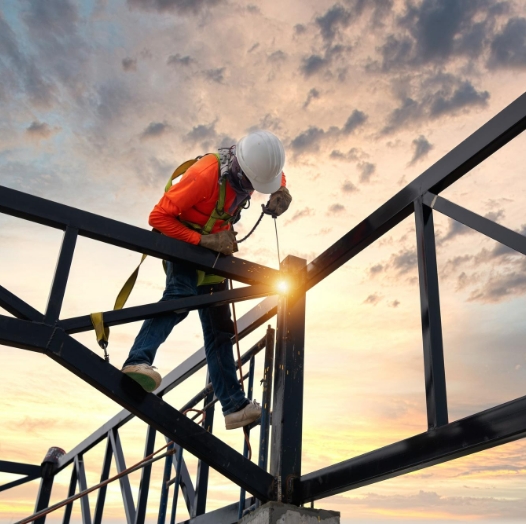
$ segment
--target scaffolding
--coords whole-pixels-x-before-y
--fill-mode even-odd
[[[171,521],[174,522],[179,490],[190,515],[189,524],[231,524],[238,521],[245,510],[267,501],[283,501],[297,506],[514,441],[526,435],[526,396],[449,423],[448,416],[433,214],[439,212],[526,256],[526,237],[441,197],[440,193],[523,131],[526,126],[526,93],[521,96],[308,264],[304,259],[288,256],[279,271],[235,257],[218,257],[207,250],[94,214],[0,186],[0,212],[65,231],[46,311],[41,313],[0,285],[0,306],[15,318],[0,314],[0,344],[43,353],[122,406],[124,410],[68,453],[52,452],[40,466],[0,460],[0,471],[22,475],[21,479],[0,486],[0,492],[38,478],[42,479],[34,511],[47,509],[55,475],[73,463],[69,495],[87,488],[83,455],[100,442],[107,442],[100,480],[108,480],[112,458],[119,472],[127,470],[118,430],[135,416],[147,423],[144,457],[152,455],[156,432],[163,434],[168,443],[159,522],[165,522],[169,487],[174,484]],[[306,292],[400,223],[411,214],[415,216],[421,312],[428,431],[308,474],[302,474],[301,463]],[[174,311],[187,311],[266,296],[260,303],[237,321],[240,340],[277,315],[277,332],[269,328],[264,337],[243,355],[243,363],[249,363],[248,390],[254,379],[254,358],[264,349],[265,395],[260,432],[260,444],[256,463],[232,448],[213,435],[213,391],[209,384],[179,411],[163,400],[163,396],[206,365],[203,347],[168,374],[154,393],[148,393],[70,335],[93,329],[89,315],[62,320],[60,313],[78,235],[165,260],[182,261],[248,285],[208,295],[149,304],[103,313],[107,327],[137,321]],[[241,488],[240,502],[206,513],[208,468],[213,468]],[[142,469],[138,501],[135,505],[127,476],[119,478],[127,524],[144,523],[150,482],[151,463]],[[101,487],[93,515],[87,497],[80,498],[83,523],[102,523],[106,490]],[[207,405],[205,420],[199,425],[183,413],[202,401]],[[195,487],[184,461],[183,451],[200,459]],[[278,295],[275,284],[284,272],[293,285],[289,294]],[[69,522],[73,501],[67,505],[63,522]],[[34,520],[43,524],[45,515]]]

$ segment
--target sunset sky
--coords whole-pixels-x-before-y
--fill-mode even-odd
[[[302,0],[249,3],[220,0],[0,0],[0,184],[144,228],[171,172],[183,161],[234,143],[252,129],[269,129],[285,143],[287,184],[294,199],[288,212],[278,220],[281,260],[292,253],[310,261],[524,92],[526,84],[526,6],[523,1],[471,0]],[[414,217],[410,217],[307,293],[303,466],[304,474],[427,430]],[[435,212],[449,414],[450,422],[526,394],[526,260],[521,256]],[[341,511],[342,523],[523,521],[526,510],[526,442],[517,442],[317,502],[316,507]],[[39,464],[51,445],[70,450],[122,408],[43,355],[2,346],[0,460]],[[519,136],[441,195],[516,231],[525,232],[526,136]],[[0,214],[0,284],[39,310],[44,312],[63,232]],[[139,261],[139,254],[79,238],[61,318],[111,309],[118,290]],[[198,315],[192,313],[159,351],[155,364],[163,376],[203,345]],[[237,256],[278,268],[274,223],[267,217]],[[38,481],[0,493],[0,521],[11,523],[33,512]],[[159,260],[148,258],[128,305],[156,302],[163,291],[164,275]],[[112,366],[121,367],[140,325],[113,327],[109,349]],[[142,457],[146,425],[135,419],[120,431],[128,465]],[[216,473],[212,473],[208,510],[236,501],[240,489]],[[205,384],[205,369],[165,396],[178,409]],[[125,523],[118,485],[109,488],[104,523]],[[251,230],[267,197],[255,195],[238,228],[240,236]],[[156,522],[163,464],[157,463],[153,473],[148,522]],[[99,482],[103,445],[85,455],[89,486]],[[219,409],[216,413],[216,435],[241,451],[242,432],[225,432]],[[57,476],[52,503],[66,497],[70,469]],[[92,332],[74,337],[100,355]],[[263,327],[242,342],[242,351],[264,335]],[[256,399],[261,399],[262,362],[256,368]],[[238,317],[258,302],[237,304]],[[194,473],[197,461],[187,454],[188,468]],[[139,474],[131,476],[136,501]],[[178,519],[188,517],[180,500]],[[15,477],[0,473],[0,485]],[[47,522],[62,522],[61,511]],[[72,515],[80,522],[78,503]]]

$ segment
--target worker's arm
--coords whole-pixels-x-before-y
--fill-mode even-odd
[[[204,162],[206,157],[190,167],[179,182],[175,184],[167,191],[149,215],[149,224],[167,236],[193,244],[198,245],[201,239],[201,234],[185,226],[178,218],[181,213],[202,201],[208,199],[215,188],[209,183],[210,177],[206,176],[208,169],[215,169],[214,176],[217,181],[217,161],[214,156],[212,161]]]

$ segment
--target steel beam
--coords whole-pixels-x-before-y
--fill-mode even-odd
[[[64,236],[51,289],[43,322],[47,324],[55,324],[59,319],[68,279],[78,234],[78,230],[67,225]]]
[[[128,524],[134,524],[136,511],[130,484],[129,477],[126,475],[119,478],[120,487],[127,521]],[[120,473],[127,469],[121,443],[119,434],[117,429],[114,429],[109,432],[109,438],[112,446],[117,472]]]
[[[25,348],[45,352],[51,358],[118,403],[200,459],[206,462],[220,473],[258,498],[268,500],[272,497],[273,477],[245,458],[240,454],[193,422],[155,395],[144,391],[138,384],[59,329],[7,317],[0,315],[0,324],[1,342],[9,346]]]
[[[78,455],[75,459],[75,465],[77,472],[79,492],[87,491],[87,484],[84,466],[84,463],[82,455]],[[91,515],[88,496],[85,495],[80,498],[82,521],[83,524],[91,524]]]
[[[141,478],[139,488],[138,499],[135,517],[135,524],[144,524],[146,516],[147,503],[149,491],[151,475],[152,464],[149,464],[141,469]],[[144,457],[147,457],[154,452],[156,432],[151,426],[148,426],[145,445]]]
[[[74,459],[73,464],[72,473],[71,475],[67,498],[71,497],[75,494],[77,483],[77,469],[76,462]],[[74,501],[72,501],[65,506],[64,514],[63,519],[63,524],[69,524],[70,522],[73,505]]]
[[[311,288],[387,232],[412,213],[414,200],[428,192],[437,193],[441,192],[523,131],[526,127],[526,93],[518,98],[409,184],[310,263],[307,268],[307,289]]]
[[[175,261],[188,262],[197,268],[249,284],[259,284],[274,285],[279,275],[278,271],[232,256],[216,258],[216,254],[210,250],[117,221],[5,187],[0,185],[0,212],[55,228],[65,230],[67,226],[77,229],[79,234],[88,238],[159,258]]]
[[[10,482],[2,485],[0,485],[0,492],[5,491],[9,489],[26,483],[36,479],[40,477],[40,475],[30,475]]]
[[[108,433],[106,441],[106,447],[103,462],[100,483],[106,481],[109,477],[110,470],[113,453],[112,445]],[[102,520],[107,490],[107,485],[101,487],[98,491],[97,499],[94,516],[94,524],[101,524]]]
[[[283,500],[279,500],[279,489],[277,501],[298,504],[297,482],[301,474],[304,361],[305,319],[306,295],[300,282],[289,294],[281,297],[278,314],[275,366],[275,383],[272,420],[272,438],[270,472],[273,476],[278,478],[278,485],[282,485]],[[282,264],[283,269],[300,274],[305,267],[306,261],[289,255]]]
[[[495,222],[479,215],[443,198],[431,193],[426,193],[423,198],[424,204],[445,215],[467,226],[520,253],[526,255],[526,237]]]
[[[41,475],[42,467],[39,465],[35,465],[15,462],[0,460],[0,472],[13,474],[20,475],[33,476],[37,477]]]
[[[103,313],[104,324],[109,327],[147,319],[173,312],[181,313],[207,307],[211,307],[264,297],[275,293],[274,289],[261,285],[256,285],[218,292],[211,294],[189,297],[159,302],[117,310],[111,310]],[[57,325],[69,334],[93,330],[93,325],[89,315],[61,320]]]
[[[260,443],[258,461],[258,465],[267,472],[270,426],[270,418],[272,394],[274,358],[275,336],[275,330],[268,325],[265,344],[264,375],[262,382],[263,387],[262,400],[262,412],[260,434]]]
[[[439,289],[433,216],[433,212],[431,208],[423,206],[422,199],[418,198],[414,203],[417,245],[419,281],[421,308],[421,317],[423,344],[427,415],[429,429],[448,424],[448,415],[444,358],[439,293]]]
[[[196,493],[192,481],[191,477],[181,451],[183,449],[179,446],[176,446],[177,452],[172,457],[172,461],[175,471],[180,473],[179,485],[183,494],[188,513],[191,515],[192,510],[195,504]],[[165,439],[168,443],[168,438]],[[179,457],[181,461],[179,464]]]
[[[238,512],[239,503],[237,502],[224,507],[189,519],[178,524],[237,524],[238,520],[237,516]],[[248,508],[254,504],[254,498],[251,497],[245,500],[245,509]]]
[[[24,320],[28,320],[40,322],[42,321],[43,317],[42,313],[41,313],[9,291],[0,285],[0,306],[15,317]]]
[[[308,474],[301,477],[302,503],[330,496],[445,462],[517,440],[526,436],[526,396],[525,396],[465,418],[373,451],[363,455]]]

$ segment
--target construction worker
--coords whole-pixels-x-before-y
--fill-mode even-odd
[[[278,216],[288,209],[292,198],[285,185],[283,170],[285,155],[282,143],[275,135],[267,131],[256,131],[242,138],[235,146],[219,149],[218,154],[206,154],[188,169],[179,182],[171,186],[154,208],[149,217],[149,224],[165,235],[230,256],[237,248],[235,234],[231,225],[238,220],[241,209],[246,206],[254,190],[270,195],[267,207],[268,213]],[[232,343],[234,330],[229,305],[200,309],[199,314],[203,331],[208,371],[216,396],[221,403],[227,430],[247,425],[260,418],[262,409],[257,402],[250,402],[244,394],[236,374]],[[186,312],[169,314],[146,320],[141,327],[122,370],[148,391],[156,390],[161,382],[161,376],[152,365],[157,349],[166,339],[174,327],[187,316]],[[225,278],[198,271],[189,263],[166,261],[166,287],[161,301],[222,291],[228,288]]]

